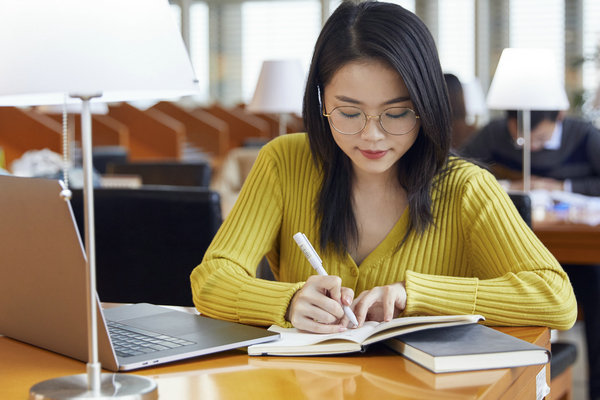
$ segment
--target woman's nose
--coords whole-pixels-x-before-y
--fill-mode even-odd
[[[382,127],[380,123],[379,116],[367,116],[367,122],[364,128],[361,132],[361,137],[366,140],[380,140],[385,137],[386,134]]]

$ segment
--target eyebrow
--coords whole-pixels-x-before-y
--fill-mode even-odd
[[[401,96],[384,102],[383,105],[387,105],[391,104],[404,102],[409,101],[411,100],[409,96]],[[341,95],[339,96],[335,96],[335,98],[341,101],[359,105],[363,103],[361,101],[345,96]]]

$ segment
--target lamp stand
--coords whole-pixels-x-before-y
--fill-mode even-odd
[[[287,132],[287,125],[289,117],[287,113],[280,113],[279,116],[279,136],[285,135]]]
[[[518,126],[519,131],[523,132],[523,138],[524,140],[522,150],[523,163],[522,167],[523,179],[523,191],[527,193],[531,191],[531,119],[531,110],[518,110],[517,114],[519,127]]]
[[[84,95],[72,94],[69,96],[82,99],[81,122],[83,173],[84,177],[84,213],[86,260],[86,297],[88,332],[88,353],[87,374],[82,374],[56,378],[41,382],[31,387],[29,396],[30,400],[55,399],[107,399],[112,398],[153,400],[158,398],[157,385],[154,380],[146,377],[126,374],[102,373],[98,355],[97,323],[96,302],[96,270],[94,212],[93,177],[91,122],[90,102],[92,98],[101,96],[101,94]]]

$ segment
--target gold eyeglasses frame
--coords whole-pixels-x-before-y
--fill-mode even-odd
[[[393,136],[402,136],[408,134],[413,130],[417,123],[420,117],[412,108],[408,107],[390,107],[384,110],[378,115],[370,115],[368,114],[358,107],[352,106],[339,106],[334,108],[330,113],[326,113],[323,106],[322,113],[323,117],[327,117],[333,128],[340,134],[349,136],[358,134],[362,132],[366,127],[368,123],[369,119],[376,118],[378,119],[381,129],[386,133]],[[365,122],[362,128],[356,132],[352,133],[346,133],[339,130],[333,123],[330,118],[335,110],[340,108],[353,108],[360,111],[365,117]],[[398,134],[389,132],[382,124],[381,116],[391,109],[403,109],[410,110],[414,114],[415,118],[415,122],[413,126],[407,131],[403,133]]]

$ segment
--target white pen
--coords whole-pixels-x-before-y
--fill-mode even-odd
[[[321,259],[312,245],[306,236],[303,233],[299,232],[295,234],[294,233],[293,237],[296,242],[311,265],[316,271],[319,275],[324,276],[328,275],[323,267]],[[358,322],[355,315],[348,305],[343,305],[343,309],[345,314],[353,325],[358,328]]]

